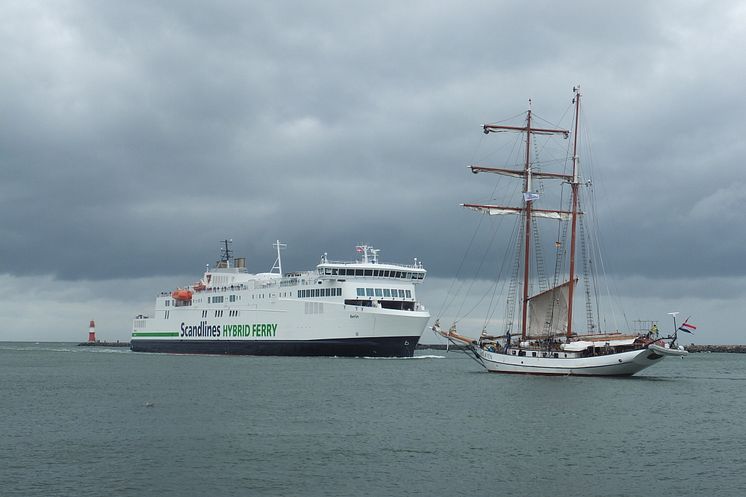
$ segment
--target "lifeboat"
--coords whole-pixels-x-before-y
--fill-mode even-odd
[[[195,292],[199,292],[205,290],[206,288],[206,286],[202,281],[195,283],[192,287]]]
[[[178,289],[174,291],[173,291],[171,295],[175,300],[184,301],[188,301],[192,299],[192,293],[190,290],[182,289]]]

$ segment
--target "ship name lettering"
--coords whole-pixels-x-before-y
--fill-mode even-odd
[[[254,324],[252,327],[252,336],[276,336],[276,332],[277,324]]]
[[[180,328],[180,337],[217,337],[221,335],[221,329],[220,325],[209,325],[207,321],[202,321],[197,325],[188,325],[184,322],[181,323]]]
[[[223,328],[223,337],[272,337],[276,336],[276,330],[278,325],[276,324],[246,324],[224,325]]]

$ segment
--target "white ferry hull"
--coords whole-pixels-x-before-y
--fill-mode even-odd
[[[304,301],[277,299],[262,309],[243,309],[237,317],[203,318],[201,309],[185,310],[172,314],[170,319],[148,319],[135,322],[130,346],[133,351],[146,352],[248,355],[381,357],[411,357],[429,319],[429,313],[425,311],[399,311],[326,302],[321,305],[311,306],[313,313],[303,313],[308,307]]]
[[[131,349],[137,352],[155,352],[185,354],[257,355],[272,356],[326,356],[349,357],[412,357],[420,336],[411,336],[334,339],[298,340],[287,341],[283,340],[272,341],[264,340],[206,340],[202,341],[186,340],[132,340]]]
[[[481,358],[487,370],[491,372],[503,373],[549,375],[616,376],[630,376],[660,361],[665,356],[647,348],[605,355],[586,357],[566,358],[520,356],[488,351],[476,348],[477,353]]]

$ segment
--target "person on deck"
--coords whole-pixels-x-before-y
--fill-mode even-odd
[[[653,324],[650,329],[650,337],[653,338],[657,337],[658,333],[658,329],[657,324],[653,323]]]

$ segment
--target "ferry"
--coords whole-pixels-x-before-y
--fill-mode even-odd
[[[416,299],[415,287],[424,281],[426,271],[416,257],[412,265],[381,263],[378,259],[379,249],[360,244],[356,249],[359,259],[349,262],[331,261],[324,253],[314,271],[283,273],[281,251],[287,246],[278,240],[273,246],[277,249],[277,258],[269,272],[253,274],[248,272],[245,257],[233,257],[232,240],[222,240],[220,258],[212,268],[208,265],[201,279],[196,283],[157,295],[153,316],[139,315],[134,319],[130,347],[134,352],[298,356],[411,357],[430,317],[429,311]]]

